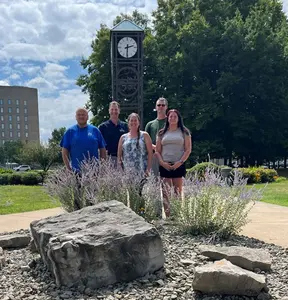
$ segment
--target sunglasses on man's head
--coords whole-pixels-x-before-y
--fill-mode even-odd
[[[163,107],[167,105],[163,104],[157,104],[158,107],[162,106]]]

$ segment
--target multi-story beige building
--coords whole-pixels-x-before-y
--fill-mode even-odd
[[[0,86],[0,145],[4,144],[7,141],[13,141],[20,140],[24,142],[40,142],[39,133],[39,125],[38,102],[38,94],[37,89],[33,88],[16,86]]]

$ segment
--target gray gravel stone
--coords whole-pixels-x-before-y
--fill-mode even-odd
[[[7,263],[0,273],[0,300],[24,300],[33,295],[34,300],[62,300],[61,295],[68,291],[72,292],[70,300],[76,300],[117,299],[115,295],[122,295],[121,299],[130,300],[161,300],[165,299],[170,300],[177,295],[177,300],[267,300],[254,297],[230,296],[208,295],[193,292],[192,283],[194,275],[194,268],[196,265],[201,266],[205,265],[209,259],[202,257],[198,258],[199,251],[197,246],[209,244],[209,238],[205,237],[200,237],[182,236],[175,232],[173,226],[164,226],[158,229],[162,239],[166,262],[164,268],[153,274],[149,274],[143,278],[131,282],[113,285],[106,288],[102,288],[95,291],[91,290],[91,294],[86,295],[83,288],[75,289],[57,288],[50,273],[41,261],[39,254],[31,253],[28,248],[12,250],[4,250]],[[261,241],[241,236],[236,236],[225,242],[218,241],[214,242],[220,246],[241,246],[267,250],[270,254],[272,258],[272,269],[265,274],[271,300],[287,300],[288,290],[288,252],[284,249],[278,246],[265,243]],[[35,267],[26,272],[21,271],[20,266],[27,266],[34,259],[36,263]],[[183,265],[180,259],[194,261],[195,265]],[[155,282],[162,279],[165,286],[160,286]],[[20,296],[21,291],[26,297],[21,299]],[[187,271],[189,275],[183,273]],[[142,279],[145,281],[141,284]]]

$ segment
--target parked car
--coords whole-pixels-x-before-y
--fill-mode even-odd
[[[13,168],[13,170],[18,171],[30,171],[31,169],[32,168],[28,165],[20,165],[20,166]]]

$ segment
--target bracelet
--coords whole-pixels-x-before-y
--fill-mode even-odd
[[[186,161],[181,160],[180,159],[180,163],[182,164]]]

